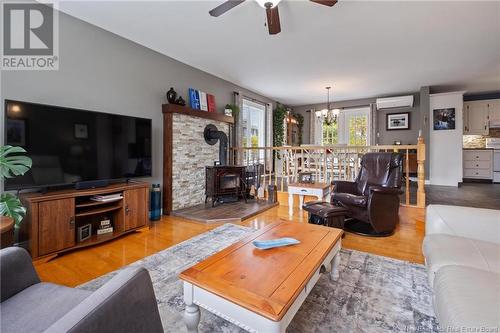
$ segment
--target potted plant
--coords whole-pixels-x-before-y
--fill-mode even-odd
[[[225,109],[226,110],[231,110],[231,115],[235,120],[236,122],[239,118],[239,112],[240,110],[238,106],[233,104],[226,104]]]
[[[0,146],[0,178],[2,181],[7,178],[11,178],[25,174],[32,167],[32,159],[22,154],[26,153],[26,150],[20,147],[16,147],[7,145],[5,146]],[[0,216],[3,216],[14,221],[14,230],[19,230],[22,220],[26,214],[26,210],[22,205],[19,199],[16,195],[9,193],[2,193],[0,196]]]
[[[234,123],[233,126],[234,130],[232,131],[231,140],[231,146],[233,147],[238,146],[238,140],[237,140],[239,133],[239,115],[240,109],[237,105],[233,104],[226,104],[225,109],[225,114],[228,115],[230,114],[234,119]]]

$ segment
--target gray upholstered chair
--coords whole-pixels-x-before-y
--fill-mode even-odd
[[[161,321],[150,277],[148,271],[143,268],[128,268],[123,270],[95,292],[71,288],[49,283],[41,282],[32,264],[30,255],[23,248],[11,247],[0,250],[0,314],[1,320],[0,329],[1,333],[44,332],[57,333],[68,332],[163,332]]]

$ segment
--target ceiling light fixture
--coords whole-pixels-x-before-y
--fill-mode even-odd
[[[263,8],[267,8],[269,5],[267,4],[270,4],[270,7],[275,7],[282,1],[280,0],[271,0],[273,1],[267,0],[254,0]]]
[[[332,87],[328,86],[324,88],[327,90],[327,108],[320,111],[318,114],[324,118],[324,122],[328,125],[330,125],[336,123],[338,119],[338,117],[340,110],[338,109],[332,109],[330,103],[330,92],[331,88]]]

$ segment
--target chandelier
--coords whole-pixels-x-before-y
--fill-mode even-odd
[[[332,109],[330,103],[330,92],[331,88],[332,87],[328,86],[324,88],[327,90],[327,108],[322,110],[318,112],[321,117],[323,117],[323,121],[327,124],[325,125],[330,125],[336,123],[337,123],[339,113],[340,109]]]

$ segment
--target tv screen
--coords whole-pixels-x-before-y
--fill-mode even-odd
[[[118,180],[152,175],[151,156],[151,120],[142,118],[96,112],[16,101],[5,100],[6,119],[5,124],[6,145],[23,147],[33,162],[32,169],[23,176],[6,179],[4,187],[8,190],[41,187],[53,187],[95,180]]]

